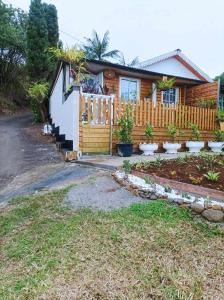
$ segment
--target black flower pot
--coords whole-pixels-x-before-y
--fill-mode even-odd
[[[130,157],[132,155],[133,151],[133,144],[129,144],[121,143],[122,144],[117,144],[118,151],[118,155],[124,157]]]

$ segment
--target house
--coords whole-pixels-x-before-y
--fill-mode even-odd
[[[190,138],[189,122],[197,124],[201,131],[203,140],[212,139],[212,132],[216,127],[215,117],[219,91],[218,83],[212,79],[191,61],[179,49],[143,62],[133,68],[110,62],[93,60],[87,62],[86,67],[90,77],[83,82],[81,88],[71,85],[73,80],[70,75],[71,71],[68,63],[62,61],[59,65],[56,76],[51,89],[49,104],[49,113],[58,138],[63,142],[65,147],[79,153],[102,153],[115,152],[116,142],[112,132],[117,125],[117,121],[128,103],[132,106],[135,125],[133,136],[135,150],[137,151],[139,143],[144,140],[144,128],[149,121],[155,127],[155,140],[161,143],[167,140],[167,127],[170,123],[175,124],[184,130],[183,141]],[[157,80],[166,80],[175,77],[175,83],[172,88],[161,91],[157,89]],[[214,99],[215,103],[213,108],[203,108],[199,106],[201,99],[206,100]]]

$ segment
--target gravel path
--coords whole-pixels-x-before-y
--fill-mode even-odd
[[[76,209],[85,208],[89,208],[95,210],[102,210],[107,211],[115,209],[129,206],[134,203],[141,203],[144,201],[142,198],[135,196],[122,187],[108,174],[102,176],[92,177],[86,182],[75,187],[70,190],[65,199],[65,202],[71,206]]]

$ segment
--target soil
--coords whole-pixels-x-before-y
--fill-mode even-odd
[[[152,162],[140,164],[135,164],[132,168],[146,174],[153,175],[174,180],[181,182],[193,184],[208,188],[217,190],[224,191],[224,155],[211,155],[207,154],[204,158],[200,156],[189,156],[184,158],[165,160],[158,162]],[[219,173],[219,177],[217,181],[211,181],[206,178],[205,174],[210,171]]]

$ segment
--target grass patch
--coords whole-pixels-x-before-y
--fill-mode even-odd
[[[75,212],[66,207],[61,203],[67,190],[61,190],[47,194],[20,198],[14,201],[0,213],[0,299],[121,299],[221,299],[224,291],[224,261],[223,246],[224,238],[223,233],[216,228],[211,228],[203,221],[199,222],[194,219],[188,210],[177,207],[162,201],[149,202],[134,205],[128,208],[113,211],[109,213],[86,210]]]

